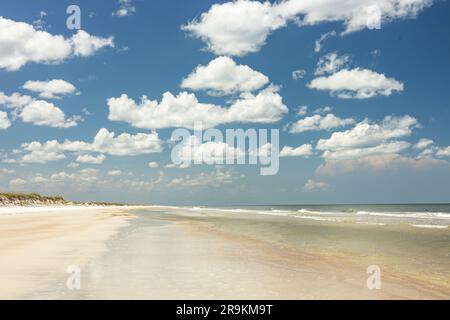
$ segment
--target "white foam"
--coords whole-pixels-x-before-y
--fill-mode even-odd
[[[421,225],[413,224],[412,226],[419,228],[425,228],[442,229],[448,229],[449,226],[443,225]]]
[[[450,214],[448,213],[436,212],[407,212],[403,213],[399,212],[386,213],[376,212],[359,211],[355,214],[360,215],[366,215],[373,216],[386,217],[407,218],[430,219],[450,219]]]

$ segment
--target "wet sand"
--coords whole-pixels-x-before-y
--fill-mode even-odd
[[[68,219],[62,214],[41,214],[37,217],[14,216],[8,221],[0,216],[0,260],[8,262],[0,267],[0,278],[4,284],[0,293],[1,298],[52,299],[450,299],[450,281],[448,251],[449,237],[448,230],[352,225],[302,221],[293,218],[203,213],[197,214],[176,209],[154,207],[144,211],[133,211],[134,218],[115,216],[113,212],[86,212]],[[80,290],[69,290],[66,286],[66,265],[80,264],[82,274]],[[368,276],[366,270],[369,265],[378,265],[381,270],[381,290],[368,290],[366,283]]]

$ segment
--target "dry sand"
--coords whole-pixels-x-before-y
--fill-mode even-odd
[[[122,207],[43,207],[29,208],[0,208],[0,299],[9,299],[26,298],[32,295],[38,290],[42,290],[58,281],[63,281],[68,267],[72,265],[82,267],[89,261],[105,250],[105,242],[121,227],[127,225],[128,215]]]

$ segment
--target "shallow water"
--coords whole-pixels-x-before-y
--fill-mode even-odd
[[[407,224],[416,227],[441,229],[450,227],[450,204],[396,204],[394,205],[292,205],[272,206],[206,207],[182,207],[183,209],[200,212],[221,212],[233,214],[242,214],[246,213],[282,216],[290,216],[302,219],[321,221],[350,222],[384,225],[385,224]]]
[[[420,228],[411,226],[411,218],[381,217],[388,221],[384,224],[367,224],[360,221],[371,222],[372,215],[358,215],[355,206],[351,211],[346,207],[301,208],[326,216],[347,215],[346,220],[323,220],[299,219],[293,212],[300,210],[298,206],[283,207],[203,208],[160,207],[150,210],[134,211],[137,217],[108,241],[108,251],[90,262],[83,271],[83,285],[80,291],[67,291],[62,280],[58,290],[53,287],[34,296],[39,298],[94,299],[122,298],[131,299],[261,299],[269,298],[308,299],[367,298],[371,299],[410,298],[450,298],[450,229]],[[367,268],[370,264],[381,267],[383,278],[383,291],[371,291],[366,288]],[[426,224],[438,223],[432,219],[427,219]],[[411,212],[409,207],[402,212]]]

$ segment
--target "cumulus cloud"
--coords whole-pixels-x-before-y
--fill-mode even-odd
[[[58,128],[68,128],[73,127],[77,125],[77,120],[81,119],[77,117],[74,117],[67,119],[63,111],[57,107],[53,104],[42,100],[36,100],[27,105],[21,110],[19,115],[22,121],[36,125],[43,126],[48,126]]]
[[[324,106],[326,107],[321,107],[317,108],[312,112],[315,114],[320,114],[322,115],[330,113],[332,110],[332,108],[328,106]]]
[[[21,87],[34,92],[38,92],[40,97],[50,99],[60,99],[62,96],[75,93],[77,88],[72,84],[64,80],[60,79],[52,79],[54,80],[40,81],[33,81],[29,80]]]
[[[312,192],[315,191],[323,191],[328,189],[329,188],[329,184],[325,183],[326,182],[315,181],[311,179],[309,179],[305,184],[303,188],[304,191]]]
[[[324,116],[317,114],[312,116],[301,119],[293,123],[290,127],[290,133],[300,133],[308,131],[330,130],[332,129],[345,126],[354,124],[355,120],[351,118],[340,118],[332,114],[328,114]]]
[[[0,53],[0,69],[5,69],[8,71],[16,71],[28,63],[59,63],[68,58],[74,56],[88,56],[93,54],[98,50],[107,46],[114,47],[113,37],[104,38],[93,36],[80,29],[75,35],[70,38],[65,38],[61,35],[54,35],[42,30],[38,30],[30,24],[0,17],[0,47],[4,49]]]
[[[8,114],[6,112],[0,111],[0,130],[4,130],[8,129],[11,125],[11,122],[9,121]]]
[[[203,172],[196,176],[187,175],[183,177],[173,178],[168,184],[169,186],[174,187],[219,187],[225,184],[229,184],[233,182],[236,178],[231,171],[225,169],[220,167],[216,167],[212,172],[208,173]]]
[[[206,66],[200,65],[189,75],[182,81],[181,87],[196,90],[206,90],[213,95],[224,95],[243,92],[251,92],[259,89],[266,85],[269,81],[268,77],[261,73],[256,71],[245,65],[238,65],[230,57],[221,56],[213,60]]]
[[[286,19],[281,15],[276,13],[273,6],[269,2],[249,1],[240,0],[238,1],[212,5],[209,11],[202,14],[198,20],[194,20],[181,28],[207,43],[207,49],[218,55],[232,55],[241,56],[251,52],[257,52],[265,42],[268,35],[275,30],[286,25]]]
[[[288,108],[283,104],[282,97],[277,93],[278,88],[271,86],[254,95],[249,93],[244,94],[238,99],[231,102],[229,108],[222,107],[217,105],[200,103],[193,93],[182,92],[176,96],[168,92],[164,93],[161,101],[150,100],[145,96],[143,96],[139,105],[125,94],[117,98],[108,98],[109,113],[108,120],[117,121],[123,121],[128,123],[135,127],[151,129],[175,127],[180,127],[193,128],[195,122],[201,122],[204,128],[213,127],[220,124],[236,122],[247,123],[272,123],[281,119],[283,114],[288,113]]]
[[[245,150],[242,150],[229,145],[227,143],[221,142],[210,141],[202,143],[196,136],[191,136],[185,139],[175,156],[183,162],[189,163],[193,161],[200,163],[213,164],[215,163],[222,164],[228,159],[235,159],[239,157],[245,156]]]
[[[93,55],[95,52],[104,47],[114,47],[114,40],[112,36],[106,38],[102,38],[90,35],[90,34],[80,29],[71,39],[73,50],[73,55],[80,56],[84,57]]]
[[[124,17],[132,15],[136,11],[136,7],[133,5],[131,0],[120,0],[118,1],[119,7],[114,13],[113,11],[113,16],[120,17]]]
[[[27,181],[24,181],[26,180],[19,178],[18,178],[11,180],[9,183],[9,185],[13,188],[18,187],[22,187],[20,186],[26,185]]]
[[[350,60],[350,56],[348,55],[338,56],[337,52],[333,52],[326,55],[320,58],[317,64],[316,70],[315,70],[314,74],[317,75],[322,75],[334,73],[344,67]]]
[[[14,119],[18,117],[22,119],[25,122],[41,126],[48,126],[58,128],[67,128],[76,126],[78,121],[83,119],[77,115],[67,119],[65,113],[59,108],[52,103],[42,100],[34,100],[32,97],[15,93],[9,96],[0,91],[0,104],[8,108],[13,109],[12,114]]]
[[[317,53],[320,52],[325,41],[332,37],[335,37],[337,33],[335,32],[337,31],[331,31],[324,34],[323,34],[316,40],[315,45],[314,51]]]
[[[76,158],[76,162],[86,164],[102,164],[106,158],[106,156],[102,154],[97,155],[99,156],[87,155],[80,155]]]
[[[110,176],[118,176],[122,175],[122,171],[120,170],[111,170],[107,172],[107,175]]]
[[[420,139],[414,146],[415,149],[424,149],[434,144],[433,140],[424,138],[422,139]]]
[[[343,34],[354,32],[367,28],[371,29],[380,27],[384,23],[403,18],[415,17],[418,13],[431,4],[432,0],[347,0],[344,5],[341,0],[306,1],[302,0],[287,0],[274,3],[244,0],[215,4],[206,12],[202,13],[200,17],[183,26],[182,29],[205,42],[208,49],[218,55],[234,55],[239,56],[258,51],[265,43],[268,36],[276,30],[286,26],[291,20],[301,26],[321,24],[327,22],[343,22],[345,30]]]
[[[329,139],[320,139],[317,144],[317,150],[329,150],[333,151],[351,148],[360,148],[377,146],[389,140],[401,138],[411,135],[413,129],[421,126],[416,119],[408,115],[400,117],[388,116],[380,123],[372,123],[367,120],[361,122],[351,129],[343,132],[334,132]]]
[[[408,168],[416,170],[423,170],[438,166],[448,167],[448,163],[445,161],[429,157],[416,159],[395,153],[387,153],[383,154],[379,154],[353,158],[349,159],[326,159],[325,163],[317,168],[316,173],[320,175],[341,175],[356,171],[365,171],[370,169],[375,170],[383,170],[404,168]]]
[[[21,108],[29,104],[34,100],[32,97],[18,93],[16,92],[9,96],[4,93],[5,92],[0,92],[0,105],[13,109],[17,108]]]
[[[157,163],[158,162],[152,161],[148,163],[148,167],[151,168],[158,168],[159,166],[159,164]]]
[[[410,147],[410,143],[403,141],[393,141],[395,142],[383,143],[376,146],[371,147],[359,148],[348,148],[340,149],[332,151],[325,151],[324,156],[326,159],[330,159],[334,160],[339,159],[351,159],[376,155],[389,154],[393,154],[398,153]]]
[[[448,147],[439,149],[436,153],[437,156],[442,157],[446,157],[450,156],[450,146]]]
[[[283,148],[280,153],[280,157],[307,157],[312,155],[312,145],[310,144],[305,144],[295,148],[288,146],[283,147]]]
[[[395,92],[403,92],[404,84],[392,78],[389,78],[382,74],[366,69],[357,68],[352,70],[343,69],[329,76],[324,76],[313,79],[307,86],[312,89],[330,91],[331,94],[343,99],[365,99],[380,95],[388,96]]]
[[[306,73],[307,73],[306,70],[300,69],[298,70],[296,70],[292,72],[292,76],[293,80],[299,80],[305,77]]]
[[[414,128],[419,128],[420,125],[415,118],[408,116],[397,117],[389,116],[379,123],[371,122],[364,120],[351,129],[341,132],[334,132],[329,139],[322,139],[317,142],[316,150],[322,150],[325,164],[318,168],[317,173],[330,174],[341,173],[364,168],[386,168],[390,166],[403,164],[412,167],[419,167],[440,164],[443,162],[429,157],[425,157],[414,159],[403,156],[400,153],[410,148],[411,144],[405,141],[397,140],[410,136]]]
[[[303,116],[307,114],[308,110],[308,106],[304,105],[303,106],[299,106],[298,108],[297,115],[299,116]]]
[[[157,133],[153,132],[149,134],[139,133],[135,135],[124,133],[116,136],[114,132],[109,132],[106,128],[101,128],[91,143],[82,141],[73,141],[67,140],[62,143],[53,140],[42,143],[36,141],[28,143],[22,145],[23,151],[27,153],[21,157],[20,162],[27,163],[45,163],[49,161],[54,161],[66,158],[65,152],[78,153],[94,153],[107,154],[117,156],[128,156],[155,153],[162,151],[162,142],[159,138]]]

